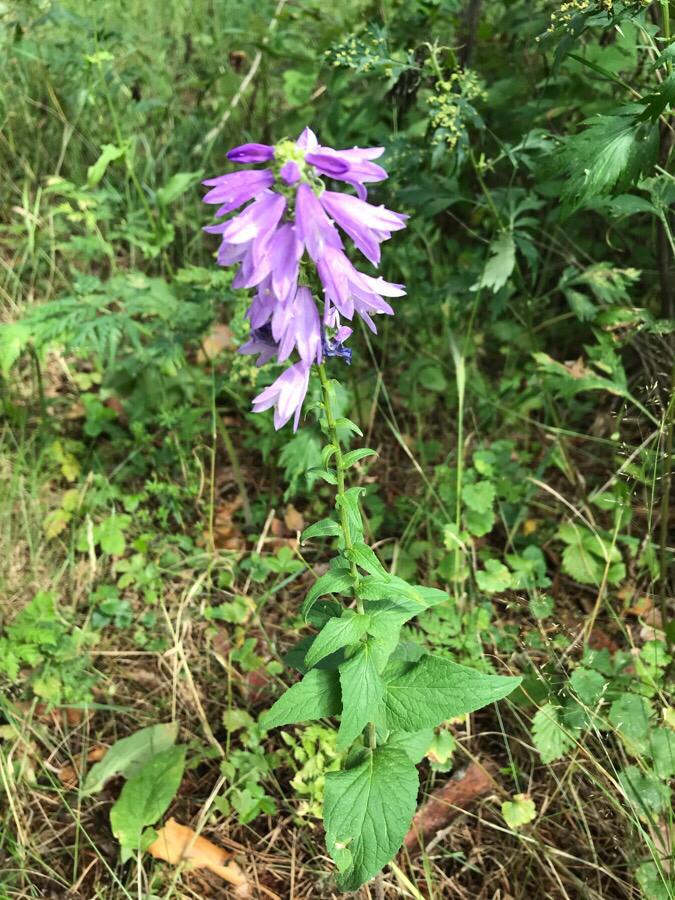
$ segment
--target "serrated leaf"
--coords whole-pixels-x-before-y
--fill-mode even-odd
[[[316,537],[333,536],[339,536],[341,532],[340,526],[333,520],[328,517],[315,523],[304,530],[301,535],[301,543]]]
[[[489,533],[494,526],[496,517],[493,508],[481,513],[471,509],[465,509],[463,515],[465,527],[474,537],[482,537]]]
[[[542,762],[549,763],[564,756],[574,745],[574,737],[563,724],[560,713],[560,709],[551,703],[547,703],[538,710],[534,717],[532,727],[532,736],[534,744],[540,755]]]
[[[651,705],[647,699],[636,694],[626,692],[617,697],[611,705],[607,718],[623,739],[629,752],[635,755],[646,750],[651,718]]]
[[[416,604],[418,613],[439,603],[448,602],[448,593],[438,589],[420,585],[411,585],[399,577],[390,575],[386,578],[367,576],[360,580],[358,588],[359,595],[362,599],[375,601],[393,599],[412,602]]]
[[[369,722],[377,722],[382,720],[382,701],[385,690],[385,684],[378,670],[372,648],[367,644],[363,644],[352,657],[339,667],[342,696],[342,712],[336,747],[340,750],[348,748]]]
[[[149,726],[115,742],[108,750],[102,760],[94,764],[87,774],[82,791],[84,795],[94,794],[100,791],[108,780],[118,776],[131,777],[139,771],[148,759],[161,753],[174,744],[178,733],[178,723],[168,723]]]
[[[324,823],[328,851],[340,868],[338,884],[342,891],[353,891],[376,874],[397,852],[410,825],[416,806],[419,781],[415,766],[404,752],[384,746],[373,751],[365,751],[359,764],[338,773],[327,773],[324,800]]]
[[[590,707],[595,707],[603,695],[607,685],[606,681],[600,673],[594,670],[581,667],[574,670],[570,679],[570,683],[573,690],[582,702]]]
[[[509,232],[505,232],[497,237],[490,245],[490,255],[486,263],[479,285],[490,289],[496,293],[505,285],[514,270],[516,249],[513,235]]]
[[[352,542],[359,542],[363,540],[363,527],[359,499],[366,489],[359,486],[355,486],[346,490],[343,495],[336,497],[336,507],[340,510],[345,509],[347,516],[347,520]]]
[[[129,524],[131,520],[129,516],[125,515],[112,515],[103,520],[95,529],[96,537],[100,545],[102,551],[113,556],[122,556],[126,548],[125,529]]]
[[[445,720],[477,710],[508,695],[522,682],[520,677],[489,675],[438,657],[426,656],[406,671],[388,681],[385,697],[387,724],[392,730],[415,731],[428,727],[435,727]]]
[[[369,456],[377,456],[378,454],[374,450],[367,448],[360,448],[345,453],[343,459],[343,465],[345,469],[348,468],[360,460]]]
[[[315,638],[305,658],[305,665],[309,668],[313,667],[325,657],[350,644],[357,643],[366,632],[370,622],[370,616],[356,613],[352,610],[346,608],[340,618],[330,618],[321,631]]]
[[[514,830],[527,824],[532,821],[536,816],[536,807],[534,801],[528,796],[524,794],[516,794],[512,801],[507,801],[503,802],[501,808],[502,814],[507,825]]]
[[[427,728],[413,733],[409,732],[395,731],[391,732],[388,737],[384,746],[391,749],[398,749],[403,751],[410,759],[413,763],[417,764],[424,758],[433,742],[435,737],[435,733],[433,728]]]
[[[655,772],[661,778],[665,780],[672,778],[675,774],[675,734],[667,728],[656,728],[652,732],[649,738],[649,745],[648,752],[652,759]]]
[[[141,848],[141,833],[147,826],[152,825],[165,813],[178,790],[184,772],[186,746],[173,746],[147,760],[140,770],[126,782],[117,800],[110,811],[110,820],[113,833],[124,850],[135,851]]]
[[[364,543],[356,543],[353,547],[346,552],[347,558],[369,574],[375,577],[381,577],[388,578],[389,574],[383,566],[372,549]]]
[[[486,513],[492,509],[496,495],[495,486],[489,481],[484,480],[471,484],[465,484],[462,490],[462,499],[468,507],[478,513]]]
[[[279,726],[339,715],[341,708],[341,695],[338,674],[333,670],[311,669],[302,680],[287,690],[259,720],[262,728],[266,730]]]
[[[351,575],[348,571],[329,571],[319,577],[309,591],[302,605],[302,614],[306,619],[315,601],[319,598],[329,593],[336,594],[342,594],[349,593],[353,586],[353,579]]]
[[[636,766],[630,765],[618,774],[618,779],[628,800],[635,808],[640,818],[647,822],[670,808],[670,788],[650,772],[643,772]]]
[[[502,563],[494,559],[488,559],[485,564],[485,569],[476,571],[475,576],[479,588],[486,593],[491,594],[506,591],[512,586],[512,575],[508,568]]]

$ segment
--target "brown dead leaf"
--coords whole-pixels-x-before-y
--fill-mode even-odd
[[[435,834],[448,826],[452,820],[475,801],[493,790],[494,782],[486,768],[476,763],[471,763],[463,777],[459,780],[451,779],[431,794],[429,798],[414,816],[411,827],[403,842],[409,853],[419,852]]]
[[[301,513],[290,503],[286,508],[284,515],[284,522],[287,529],[290,533],[302,532],[304,529],[304,519]]]
[[[197,835],[192,828],[179,824],[171,817],[158,832],[156,840],[149,846],[148,851],[153,857],[175,865],[187,860],[194,868],[206,868],[236,887],[234,892],[237,897],[251,897],[249,881],[235,861],[226,862],[232,854],[203,837]]]
[[[625,610],[625,614],[637,617],[645,617],[653,608],[654,604],[652,599],[648,596],[642,596],[637,598],[636,602]]]
[[[576,379],[580,379],[593,374],[592,370],[588,369],[584,362],[583,358],[581,357],[573,361],[567,361],[564,363],[569,375]]]
[[[231,330],[226,324],[216,324],[208,335],[202,340],[202,346],[197,355],[197,362],[202,363],[215,359],[222,351],[233,347],[233,335]]]
[[[74,765],[68,764],[60,767],[57,773],[59,780],[66,789],[71,790],[75,788],[79,782],[81,774]],[[97,762],[101,760],[106,753],[108,748],[99,745],[94,747],[87,753],[87,762]]]

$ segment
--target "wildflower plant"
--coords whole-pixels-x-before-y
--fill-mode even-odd
[[[304,657],[303,679],[289,688],[260,720],[265,729],[328,718],[340,719],[335,748],[346,756],[340,770],[326,774],[323,813],[327,848],[338,869],[338,886],[351,892],[377,874],[399,849],[415,812],[419,783],[416,766],[433,740],[433,729],[448,719],[470,713],[509,694],[521,679],[481,673],[399,640],[401,628],[421,612],[449,600],[444,590],[412,584],[388,572],[365,541],[359,502],[362,487],[346,485],[349,468],[374,451],[364,448],[344,452],[340,435],[361,432],[355,422],[335,416],[335,384],[328,378],[327,361],[333,356],[343,364],[351,362],[350,325],[356,314],[376,333],[375,316],[395,313],[389,300],[405,295],[405,287],[359,271],[345,253],[345,238],[375,267],[380,262],[380,244],[405,227],[406,216],[368,202],[367,185],[384,180],[388,173],[376,162],[384,148],[337,150],[321,145],[308,127],[296,141],[284,140],[275,145],[247,144],[229,151],[232,163],[254,166],[209,180],[205,202],[217,205],[217,217],[226,216],[248,203],[241,212],[205,230],[221,235],[218,263],[238,266],[233,287],[256,289],[247,313],[252,333],[239,352],[257,355],[259,366],[273,359],[291,365],[252,402],[257,413],[274,407],[274,424],[279,429],[292,419],[296,430],[313,368],[320,379],[322,425],[327,439],[320,476],[336,488],[335,514],[307,528],[302,541],[320,538],[334,539],[337,548],[327,570],[310,589],[301,608],[306,621],[319,629]],[[325,178],[354,188],[357,196],[327,188]]]

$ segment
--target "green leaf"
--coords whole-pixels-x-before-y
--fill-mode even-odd
[[[337,486],[337,477],[335,472],[331,470],[318,468],[313,468],[308,471],[308,475],[310,474],[315,477],[317,477],[332,485]]]
[[[649,738],[649,745],[648,752],[652,759],[655,772],[661,778],[665,780],[669,779],[675,776],[675,733],[667,728],[656,728],[652,732]]]
[[[364,543],[356,543],[350,550],[346,551],[347,558],[369,574],[375,577],[381,577],[388,578],[389,574],[383,566],[372,549]]]
[[[528,796],[524,794],[516,794],[512,801],[507,801],[503,802],[501,808],[502,814],[507,825],[513,830],[515,830],[533,821],[536,816],[536,807],[534,801]]]
[[[495,294],[506,284],[514,269],[516,259],[515,255],[516,249],[512,233],[506,232],[498,236],[490,245],[490,256],[485,266],[483,274],[478,286],[490,288]]]
[[[11,369],[24,351],[30,344],[32,337],[30,328],[21,321],[0,325],[0,373],[7,378]]]
[[[675,878],[669,877],[662,870],[660,871],[656,863],[650,860],[641,864],[635,872],[635,876],[640,888],[644,900],[672,900],[675,895]]]
[[[414,733],[398,731],[394,731],[390,733],[384,745],[390,749],[399,749],[406,753],[413,763],[417,764],[423,759],[429,750],[435,738],[434,728],[427,728]]]
[[[363,540],[363,526],[360,508],[359,499],[365,490],[363,487],[356,486],[346,490],[343,495],[336,497],[336,507],[340,510],[344,509],[346,511],[349,530],[353,542],[358,542]]]
[[[415,766],[404,752],[384,746],[373,751],[365,751],[357,765],[338,773],[329,772],[326,776],[324,803],[324,823],[328,851],[339,867],[338,887],[344,891],[353,891],[380,871],[385,864],[392,859],[402,843],[415,811],[419,781]]]
[[[626,744],[627,750],[635,755],[646,751],[652,710],[649,701],[645,698],[633,693],[624,693],[615,699],[610,708],[608,715],[608,720],[618,732]]]
[[[333,520],[329,518],[325,518],[310,526],[302,532],[301,541],[303,543],[310,539],[317,537],[332,536],[337,536],[341,534],[340,526]]]
[[[375,601],[393,599],[414,602],[417,606],[417,613],[438,604],[448,602],[448,594],[438,589],[419,585],[411,585],[399,577],[390,575],[385,578],[368,576],[360,580],[358,588],[358,594],[362,599]]]
[[[484,674],[442,658],[426,656],[402,674],[388,682],[385,697],[385,703],[388,727],[394,730],[415,731],[428,727],[433,727],[450,718],[472,712],[509,694],[521,683],[521,678]]]
[[[495,559],[488,559],[485,564],[485,569],[476,571],[475,576],[479,588],[486,593],[491,594],[506,591],[512,586],[512,575],[508,568],[502,563]]]
[[[533,719],[532,732],[533,742],[541,757],[543,763],[549,763],[564,756],[574,745],[574,736],[563,726],[560,714],[560,709],[551,703],[547,703],[538,710]]]
[[[496,517],[493,509],[489,509],[484,512],[480,512],[470,509],[465,509],[463,515],[465,526],[471,535],[478,537],[484,536],[490,532],[494,526]]]
[[[350,644],[358,642],[365,633],[369,625],[370,617],[356,613],[352,610],[346,608],[340,618],[330,618],[321,631],[314,640],[305,658],[305,664],[307,668],[312,668],[325,657]]]
[[[175,722],[149,726],[115,742],[108,750],[102,760],[94,764],[87,774],[83,787],[83,795],[97,794],[109,779],[122,775],[128,779],[137,773],[149,759],[163,752],[174,744],[178,733],[178,726]]]
[[[486,513],[492,510],[496,494],[494,485],[490,482],[486,480],[464,485],[462,492],[462,499],[468,507],[478,513]]]
[[[339,667],[340,681],[342,692],[342,713],[336,746],[338,750],[346,749],[359,735],[368,723],[382,720],[382,702],[385,690],[385,684],[377,668],[372,648],[367,644],[363,644],[352,657]]]
[[[570,679],[570,683],[573,690],[581,701],[589,707],[595,707],[603,695],[607,685],[606,681],[600,673],[594,670],[581,667],[574,670]]]
[[[360,448],[347,452],[343,458],[343,465],[345,469],[348,468],[360,460],[369,456],[377,456],[378,454],[374,450],[367,448]]]
[[[100,545],[102,551],[113,556],[122,556],[126,548],[126,542],[124,532],[125,528],[130,524],[131,520],[130,516],[126,515],[111,515],[102,521],[96,528],[96,537]]]
[[[125,143],[120,147],[110,144],[106,144],[102,146],[100,155],[96,162],[87,169],[87,186],[90,188],[96,186],[102,179],[110,163],[124,156],[129,146]]]
[[[668,786],[660,781],[652,772],[643,772],[636,766],[631,765],[618,774],[618,780],[628,800],[636,809],[640,818],[648,821],[669,809],[670,803],[670,790]]]
[[[110,811],[110,820],[113,833],[124,850],[135,851],[141,848],[141,834],[144,828],[155,823],[165,813],[178,790],[184,772],[186,746],[173,746],[146,761],[142,768],[126,782],[117,800]]]
[[[362,431],[356,423],[349,419],[344,417],[341,417],[335,420],[336,429],[356,433],[360,438],[364,436]]]
[[[330,670],[313,669],[305,675],[301,681],[290,688],[260,717],[260,726],[266,730],[279,726],[339,715],[341,709],[340,688],[337,672]]]
[[[160,205],[166,206],[178,199],[188,188],[198,184],[204,173],[203,170],[192,172],[180,172],[173,174],[167,183],[157,190],[156,196]]]
[[[302,610],[302,614],[306,619],[314,604],[317,599],[329,593],[342,594],[349,593],[352,588],[354,583],[351,575],[348,571],[342,570],[330,570],[323,575],[320,576],[309,591],[303,603]]]

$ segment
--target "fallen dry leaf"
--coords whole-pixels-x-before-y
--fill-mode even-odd
[[[197,362],[202,363],[215,359],[223,350],[233,347],[233,335],[231,330],[226,324],[216,324],[208,335],[202,340],[202,346],[197,355]]]
[[[284,515],[284,522],[287,529],[292,533],[304,531],[304,519],[301,513],[290,503],[286,508]]]
[[[77,785],[80,779],[80,774],[74,765],[67,764],[59,768],[58,773],[58,777],[63,786],[67,789],[74,789]],[[107,748],[99,745],[94,747],[87,753],[87,762],[99,762],[107,752]]]
[[[493,790],[494,782],[485,767],[472,762],[463,777],[459,780],[451,779],[433,793],[414,816],[412,825],[403,842],[408,851],[412,853],[420,851],[436,833],[448,826],[452,820],[477,799]]]
[[[175,865],[187,860],[193,867],[207,869],[235,886],[235,895],[239,897],[250,897],[250,886],[246,877],[235,861],[225,862],[232,854],[203,837],[197,835],[192,828],[179,824],[171,817],[158,832],[156,840],[149,846],[148,851],[153,857]]]

